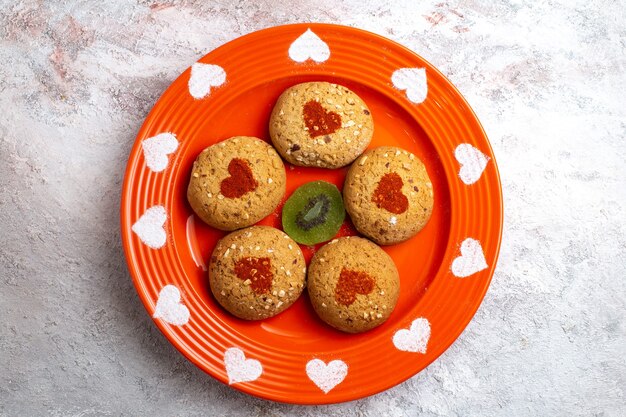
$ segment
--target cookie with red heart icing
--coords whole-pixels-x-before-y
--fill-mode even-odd
[[[369,144],[373,135],[374,125],[370,110],[359,96],[346,87],[336,84],[324,82],[309,82],[293,86],[284,91],[278,99],[270,118],[270,135],[274,145],[283,158],[294,165],[311,167],[338,168],[349,164],[363,152]]]
[[[315,311],[323,321],[340,330],[351,333],[357,333],[372,329],[386,321],[395,307],[399,293],[399,275],[392,258],[378,246],[367,239],[356,237],[344,237],[332,241],[318,250],[312,259],[308,269],[307,287],[310,299]]]
[[[210,257],[208,272],[210,288],[217,302],[233,315],[246,320],[259,320],[274,316],[285,310],[295,302],[302,292],[305,285],[306,269],[304,257],[297,243],[283,232],[275,228],[266,226],[254,226],[232,232],[218,241]]]
[[[434,202],[432,183],[424,165],[414,154],[396,147],[379,147],[367,151],[353,163],[348,172],[344,183],[343,194],[345,207],[357,230],[377,243],[383,245],[395,244],[406,240],[418,233],[426,224],[430,218]]]
[[[225,140],[202,151],[194,163],[187,192],[187,198],[193,210],[205,223],[222,230],[233,230],[252,225],[273,212],[280,202],[285,193],[286,177],[284,165],[278,153],[268,143],[253,137],[238,136]]]

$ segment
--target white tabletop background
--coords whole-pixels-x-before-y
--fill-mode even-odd
[[[626,415],[626,97],[626,5],[624,1],[402,1],[377,0],[269,1],[16,1],[0,1],[0,416],[239,416],[620,416]],[[476,112],[491,140],[502,177],[505,213],[502,250],[493,282],[477,315],[454,345],[427,369],[401,385],[370,398],[334,406],[304,407],[273,403],[242,394],[212,379],[186,361],[154,326],[134,290],[124,260],[119,231],[119,205],[124,167],[137,130],[160,94],[185,69],[215,47],[249,32],[279,24],[316,21],[346,24],[375,32],[405,45],[438,67],[460,90]]]

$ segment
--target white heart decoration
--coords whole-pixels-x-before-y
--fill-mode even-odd
[[[457,257],[453,262],[451,268],[452,273],[457,277],[462,278],[467,277],[488,267],[484,255],[482,248],[479,241],[471,238],[467,238],[462,243],[460,248],[461,256]]]
[[[327,60],[330,56],[330,50],[327,44],[313,32],[309,29],[308,29],[290,45],[288,53],[291,59],[296,62],[305,62],[308,58],[319,63]]]
[[[154,249],[160,249],[166,242],[166,233],[163,226],[167,218],[166,212],[164,206],[154,206],[146,210],[146,211],[133,225],[131,229],[140,239],[146,245]]]
[[[181,326],[185,324],[189,321],[190,313],[187,307],[181,303],[181,295],[179,289],[172,285],[167,285],[160,291],[153,318],[161,319],[166,322],[173,325]]]
[[[458,145],[455,150],[455,157],[460,165],[459,176],[466,185],[472,184],[479,180],[490,158],[485,155],[480,151],[471,145],[466,143]]]
[[[244,352],[238,348],[234,347],[226,350],[224,357],[225,368],[229,379],[229,384],[244,382],[254,381],[262,374],[263,370],[261,363],[257,360],[251,359],[246,359]]]
[[[395,88],[406,91],[407,98],[412,102],[416,104],[422,103],[426,99],[428,90],[427,85],[427,77],[425,68],[400,68],[392,73],[391,80]]]
[[[212,87],[217,87],[222,85],[226,80],[226,73],[222,67],[212,64],[207,64],[197,63],[192,65],[190,78],[188,84],[189,91],[192,97],[196,99],[201,99],[208,96]]]
[[[321,360],[317,359],[312,359],[306,365],[306,372],[308,377],[325,393],[327,393],[344,380],[348,372],[348,367],[346,363],[340,360],[333,360],[327,364]]]
[[[431,333],[431,329],[429,321],[425,318],[417,318],[412,323],[409,329],[402,329],[397,331],[393,336],[392,340],[396,348],[402,351],[421,353],[426,353],[428,341],[429,341]]]
[[[162,133],[152,137],[151,137],[142,141],[142,148],[146,164],[150,170],[157,173],[163,171],[168,166],[168,155],[174,152],[177,148],[179,144],[174,134],[170,133]]]

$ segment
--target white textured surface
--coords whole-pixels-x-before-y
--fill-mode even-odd
[[[0,379],[0,415],[94,416],[98,415],[273,416],[621,416],[626,415],[625,304],[626,262],[626,10],[625,1],[422,1],[352,0],[227,2],[185,1],[0,1]],[[502,177],[506,213],[502,252],[493,283],[478,314],[457,342],[427,370],[390,391],[360,401],[327,407],[296,407],[255,399],[214,381],[185,360],[156,329],[135,293],[124,263],[119,234],[119,199],[124,166],[134,137],[151,106],[173,79],[205,53],[227,41],[256,29],[298,21],[342,22],[384,35],[420,53],[451,79],[470,102],[490,136]]]

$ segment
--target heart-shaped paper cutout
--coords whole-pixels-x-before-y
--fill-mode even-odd
[[[207,97],[210,93],[212,87],[220,87],[226,80],[226,73],[222,67],[212,64],[207,64],[197,63],[192,65],[190,78],[188,84],[189,91],[192,97],[196,99],[201,99]]]
[[[327,44],[323,41],[313,32],[309,29],[308,29],[290,45],[288,53],[291,59],[296,62],[303,62],[309,59],[318,62],[325,62],[330,56],[330,50]]]
[[[429,341],[431,333],[431,329],[429,321],[424,318],[418,318],[413,321],[409,329],[402,329],[397,331],[393,336],[392,341],[396,348],[402,351],[421,353],[426,353],[428,341]]]
[[[230,177],[225,178],[220,185],[221,194],[228,198],[239,198],[245,194],[256,189],[259,183],[254,178],[253,173],[247,161],[239,158],[233,158],[228,165],[228,170]]]
[[[467,238],[462,243],[460,249],[461,255],[454,260],[451,267],[451,271],[455,276],[460,278],[467,277],[488,267],[484,255],[482,248],[479,241],[471,238]]]
[[[142,148],[147,167],[154,172],[161,172],[168,166],[168,155],[174,152],[177,148],[179,143],[178,142],[175,135],[171,133],[162,133],[142,141]]]
[[[167,215],[164,207],[160,206],[153,206],[146,211],[133,225],[131,229],[140,239],[146,245],[154,249],[158,249],[165,245],[167,236],[164,228],[164,224],[167,218]]]
[[[246,257],[237,261],[234,266],[234,269],[236,276],[245,282],[248,281],[251,288],[256,294],[262,294],[267,293],[270,291],[273,281],[273,273],[271,267],[271,262],[269,257]]]
[[[365,295],[369,294],[373,291],[375,284],[375,279],[366,273],[361,271],[356,271],[343,268],[335,289],[335,298],[337,302],[343,305],[348,306],[355,302],[357,294]]]
[[[395,87],[400,90],[406,90],[407,99],[416,104],[422,103],[427,98],[427,80],[425,68],[402,68],[395,71],[392,75],[391,80],[394,86]]]
[[[489,160],[489,158],[476,148],[469,144],[465,143],[457,146],[455,150],[455,157],[460,165],[459,176],[464,183],[468,185],[472,184],[479,180]]]
[[[246,359],[244,352],[238,348],[234,347],[226,350],[224,357],[225,368],[231,385],[236,383],[253,381],[259,378],[263,371],[263,368],[259,360],[251,359]]]
[[[309,134],[311,138],[328,135],[332,134],[340,128],[342,124],[340,115],[338,113],[331,111],[327,111],[319,102],[313,101],[308,101],[303,107],[303,118]]]
[[[153,318],[158,318],[170,324],[180,326],[184,325],[189,321],[190,315],[189,309],[181,303],[181,295],[179,289],[173,285],[167,285],[160,291]]]
[[[396,172],[384,174],[379,182],[372,196],[372,200],[378,207],[395,214],[401,214],[407,211],[409,206],[408,199],[402,192],[403,183],[402,179]]]
[[[312,359],[306,365],[306,372],[308,377],[326,394],[345,379],[348,373],[348,367],[346,363],[340,360],[333,360],[327,364],[319,359]]]

